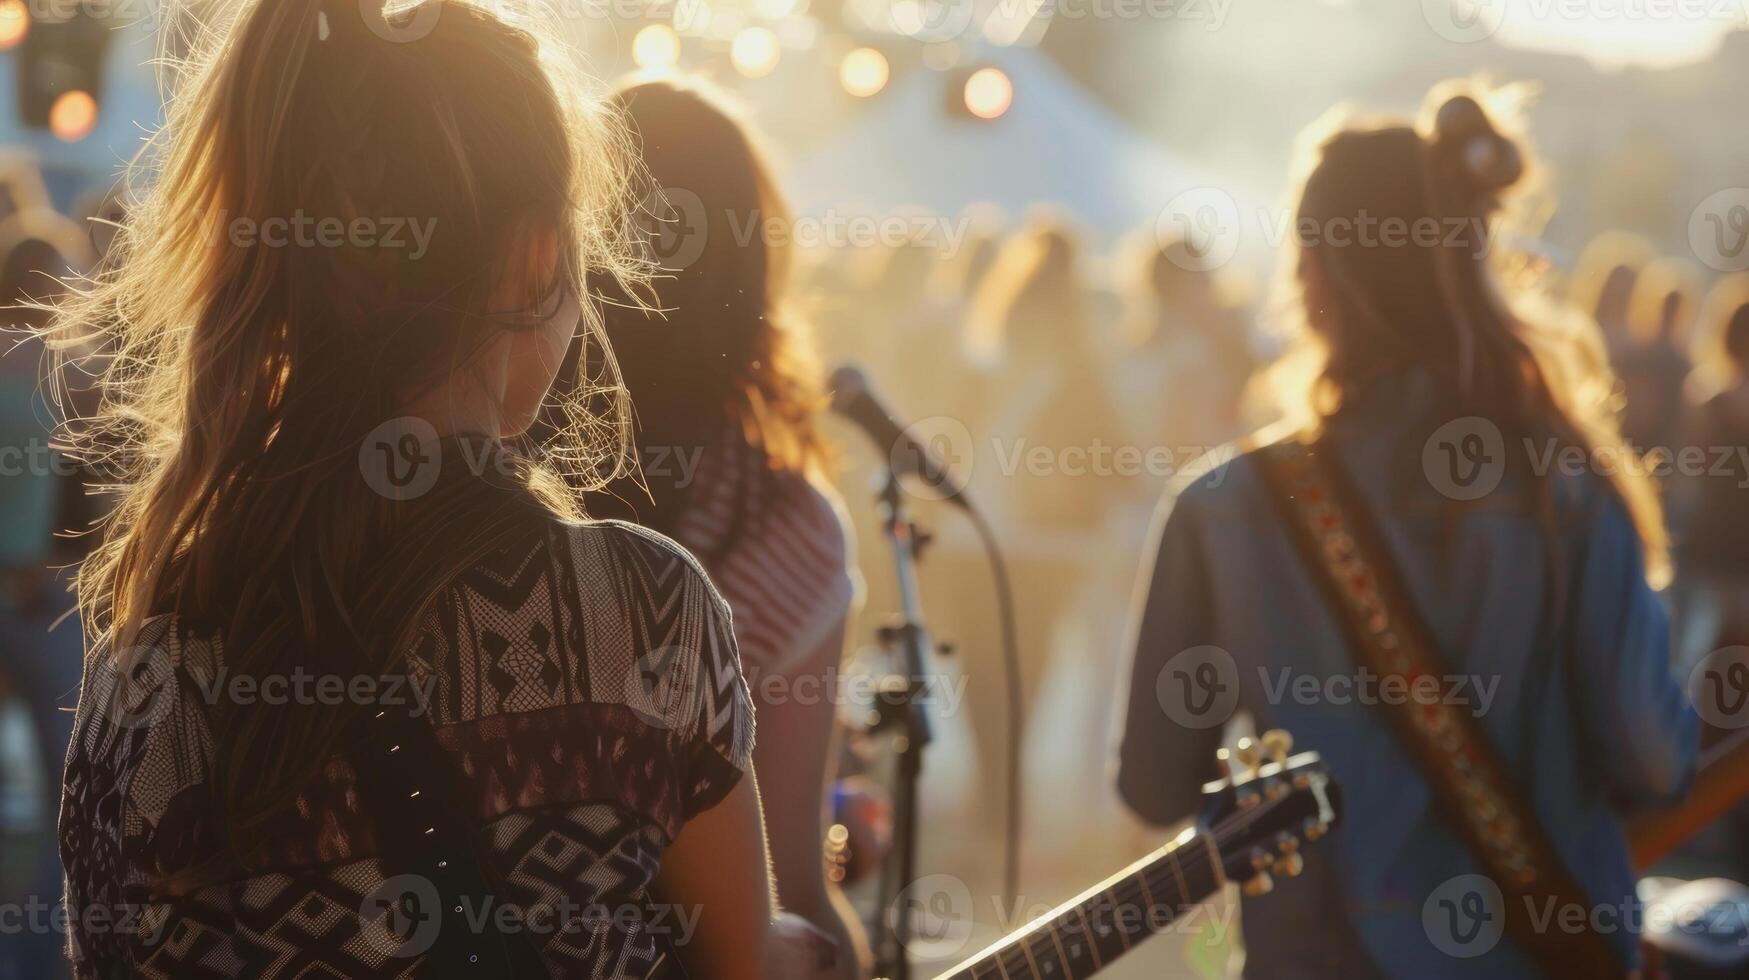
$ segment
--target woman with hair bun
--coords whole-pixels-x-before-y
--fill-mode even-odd
[[[1162,826],[1192,815],[1228,718],[1244,711],[1259,730],[1282,727],[1322,755],[1343,787],[1343,827],[1305,855],[1302,875],[1277,875],[1273,892],[1244,899],[1247,977],[1625,975],[1637,966],[1635,881],[1621,824],[1624,812],[1683,794],[1694,759],[1697,718],[1670,672],[1670,624],[1654,590],[1669,574],[1657,497],[1634,467],[1607,464],[1625,450],[1609,409],[1613,386],[1583,328],[1539,312],[1535,296],[1508,287],[1490,255],[1498,213],[1534,169],[1499,109],[1511,94],[1453,83],[1433,90],[1421,121],[1346,119],[1314,130],[1296,195],[1294,249],[1285,267],[1288,307],[1299,322],[1301,375],[1279,374],[1293,426],[1258,434],[1244,452],[1194,478],[1164,505],[1151,579],[1142,593],[1117,785],[1133,811]],[[1564,904],[1621,912],[1601,930],[1536,929],[1519,899],[1547,895]],[[1423,674],[1439,679],[1437,694],[1403,695]],[[1551,454],[1598,466],[1544,466]],[[1220,683],[1191,691],[1190,681],[1205,675]]]

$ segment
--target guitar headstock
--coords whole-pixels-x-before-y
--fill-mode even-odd
[[[1338,824],[1340,797],[1337,784],[1316,752],[1291,755],[1292,738],[1279,728],[1265,733],[1257,740],[1242,738],[1234,755],[1222,748],[1217,755],[1224,778],[1202,786],[1206,803],[1198,824],[1214,837],[1225,875],[1251,897],[1272,890],[1275,876],[1293,877],[1303,869],[1300,845],[1321,838]]]

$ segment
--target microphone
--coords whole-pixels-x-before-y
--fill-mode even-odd
[[[896,477],[913,476],[927,485],[945,501],[968,511],[972,510],[966,489],[937,458],[901,424],[874,393],[866,374],[854,365],[844,365],[835,370],[829,380],[832,410],[857,426],[886,454],[889,468]]]

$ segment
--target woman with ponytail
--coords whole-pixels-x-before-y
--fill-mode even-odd
[[[1454,84],[1434,89],[1420,122],[1350,119],[1316,129],[1298,189],[1286,305],[1302,345],[1278,373],[1292,425],[1259,435],[1245,453],[1194,476],[1164,507],[1151,578],[1142,593],[1118,786],[1132,810],[1167,825],[1191,814],[1229,716],[1245,711],[1259,730],[1280,727],[1323,755],[1343,788],[1344,827],[1306,855],[1303,873],[1244,903],[1248,976],[1543,976],[1559,925],[1518,931],[1518,912],[1501,898],[1523,885],[1491,874],[1496,852],[1477,847],[1467,828],[1522,811],[1524,823],[1482,840],[1512,844],[1508,864],[1539,869],[1550,893],[1576,892],[1589,924],[1595,908],[1614,915],[1585,948],[1607,964],[1599,975],[1624,975],[1636,966],[1635,883],[1621,824],[1623,812],[1682,794],[1692,766],[1698,721],[1671,673],[1669,623],[1653,589],[1668,579],[1668,560],[1657,499],[1624,447],[1609,409],[1612,389],[1593,327],[1548,314],[1496,244],[1499,212],[1533,173],[1528,152],[1502,122],[1511,93]],[[1410,663],[1392,651],[1440,665],[1437,698],[1411,706],[1372,664]],[[1448,807],[1448,785],[1461,789],[1497,765],[1502,794],[1470,809]],[[1492,744],[1495,760],[1441,770],[1454,746]],[[1327,474],[1303,495],[1289,474]],[[1423,727],[1409,712],[1426,710],[1441,726]]]
[[[773,905],[752,757],[752,714],[726,607],[690,556],[663,537],[628,525],[585,521],[557,461],[595,475],[614,474],[626,440],[626,407],[589,293],[644,274],[625,230],[635,173],[613,114],[580,94],[551,38],[461,0],[423,0],[390,14],[353,0],[259,0],[239,6],[230,25],[168,25],[162,35],[196,42],[170,79],[166,123],[135,164],[129,210],[102,271],[57,310],[46,339],[69,357],[96,350],[103,403],[67,431],[120,497],[77,581],[90,648],[60,813],[72,957],[80,977],[591,977],[807,975]],[[537,465],[520,445],[580,327],[604,370],[567,400],[563,450]]]

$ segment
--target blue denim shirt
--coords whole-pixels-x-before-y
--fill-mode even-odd
[[[1534,977],[1541,974],[1468,893],[1481,869],[1435,810],[1430,787],[1396,739],[1313,579],[1286,534],[1253,459],[1240,455],[1207,471],[1161,507],[1157,548],[1133,629],[1133,668],[1118,763],[1119,792],[1139,816],[1164,825],[1193,815],[1227,716],[1249,711],[1259,728],[1289,728],[1300,748],[1320,752],[1344,790],[1344,817],[1339,830],[1306,849],[1307,870],[1267,895],[1243,900],[1248,976]],[[1601,477],[1548,470],[1555,520],[1538,520],[1530,470],[1511,466],[1495,491],[1459,507],[1436,489],[1438,453],[1423,457],[1431,436],[1450,419],[1428,379],[1412,376],[1380,384],[1328,426],[1336,456],[1358,491],[1439,645],[1448,669],[1447,694],[1476,713],[1626,963],[1637,959],[1635,882],[1619,815],[1628,808],[1669,800],[1686,789],[1696,751],[1697,719],[1670,667],[1670,626],[1659,597],[1646,586],[1640,542],[1622,505]],[[1500,451],[1543,459],[1544,446],[1506,437]],[[1195,692],[1188,681],[1200,675],[1224,681]]]

